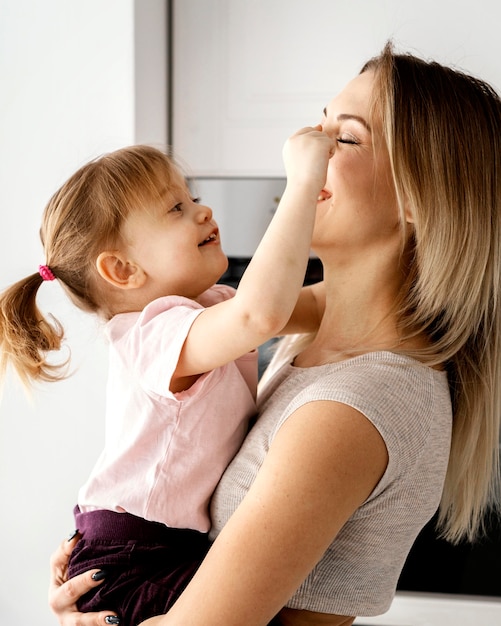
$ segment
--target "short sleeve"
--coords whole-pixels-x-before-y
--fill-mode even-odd
[[[145,391],[156,396],[171,398],[175,396],[169,390],[171,380],[177,365],[182,348],[194,320],[207,307],[230,298],[234,295],[234,289],[224,285],[216,285],[201,295],[199,302],[180,296],[168,296],[157,299],[146,306],[140,314],[134,313],[117,315],[108,324],[108,333],[112,346],[126,366],[130,368]]]

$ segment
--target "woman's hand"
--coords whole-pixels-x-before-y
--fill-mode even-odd
[[[80,613],[75,603],[82,595],[102,582],[103,578],[98,575],[99,570],[94,569],[68,580],[67,573],[69,557],[79,538],[78,533],[75,536],[62,542],[58,549],[54,552],[51,558],[49,597],[49,606],[56,615],[61,626],[106,626],[120,623],[118,618],[113,611],[105,611],[89,613]],[[97,578],[92,577],[97,574]]]

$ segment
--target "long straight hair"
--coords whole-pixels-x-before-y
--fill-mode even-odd
[[[438,520],[442,536],[455,544],[462,539],[474,540],[482,532],[487,513],[499,514],[501,507],[500,472],[501,374],[501,101],[494,89],[483,81],[456,70],[406,54],[396,54],[389,42],[380,55],[367,62],[361,70],[375,72],[371,116],[382,121],[382,130],[389,153],[393,178],[401,213],[402,253],[406,254],[408,272],[395,306],[401,339],[405,340],[424,333],[429,339],[429,346],[420,350],[388,346],[428,364],[446,366],[453,408],[453,429],[450,455]],[[277,346],[273,357],[275,365],[286,362],[305,348],[315,336],[311,335],[285,336]],[[414,232],[407,232],[405,213],[411,210]],[[259,383],[264,385],[275,368],[271,367]],[[357,345],[352,354],[362,352]]]
[[[424,332],[430,339],[430,348],[407,352],[431,365],[443,363],[447,369],[453,407],[453,432],[450,459],[439,514],[443,536],[453,542],[476,537],[488,510],[499,505],[499,453],[501,397],[501,101],[494,89],[483,81],[457,70],[407,54],[396,54],[389,42],[380,56],[369,61],[361,71],[375,71],[372,113],[381,117],[395,185],[403,217],[404,208],[411,211],[414,220],[413,261],[401,295],[399,317],[403,338]]]

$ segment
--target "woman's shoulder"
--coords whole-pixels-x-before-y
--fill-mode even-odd
[[[312,367],[302,368],[291,367],[291,374],[298,370],[306,379],[311,378],[311,388],[327,388],[332,387],[338,389],[347,385],[354,387],[360,387],[368,393],[375,388],[393,394],[408,394],[437,386],[447,388],[447,377],[445,372],[434,369],[419,361],[409,356],[388,351],[367,352],[360,355],[334,362]]]
[[[396,418],[411,414],[418,414],[422,423],[426,416],[430,417],[438,410],[450,410],[450,397],[446,373],[434,369],[410,357],[396,353],[383,351],[367,353],[342,361],[315,368],[307,368],[310,372],[297,396],[298,402],[302,401],[301,395],[311,398],[331,399],[347,403],[365,414],[384,416],[387,421],[392,414]]]
[[[401,448],[401,437],[406,433],[413,442],[427,440],[432,429],[439,427],[446,437],[449,431],[452,417],[451,402],[446,373],[435,370],[412,358],[390,352],[372,352],[334,363],[305,368],[287,367],[269,398],[268,408],[281,414],[274,431],[294,412],[306,404],[317,401],[333,401],[348,405],[360,412],[378,428],[388,446],[392,448]]]

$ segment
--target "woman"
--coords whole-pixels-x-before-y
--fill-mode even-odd
[[[350,625],[357,615],[378,615],[389,608],[402,565],[416,536],[440,504],[440,523],[444,536],[452,541],[477,536],[483,515],[492,503],[499,476],[498,442],[500,430],[498,382],[501,378],[500,311],[501,108],[499,96],[485,83],[456,71],[406,55],[396,55],[389,44],[325,109],[322,127],[339,145],[330,161],[326,185],[319,196],[312,246],[324,265],[324,282],[313,287],[320,329],[309,340],[279,349],[260,397],[260,418],[221,480],[212,502],[213,546],[188,587],[168,614],[145,621],[144,625],[263,625],[269,623]],[[77,596],[96,584],[90,571],[68,584],[65,580],[65,551],[74,546],[72,541],[55,553],[50,601],[63,626],[114,623],[110,613],[79,615],[73,602]]]

